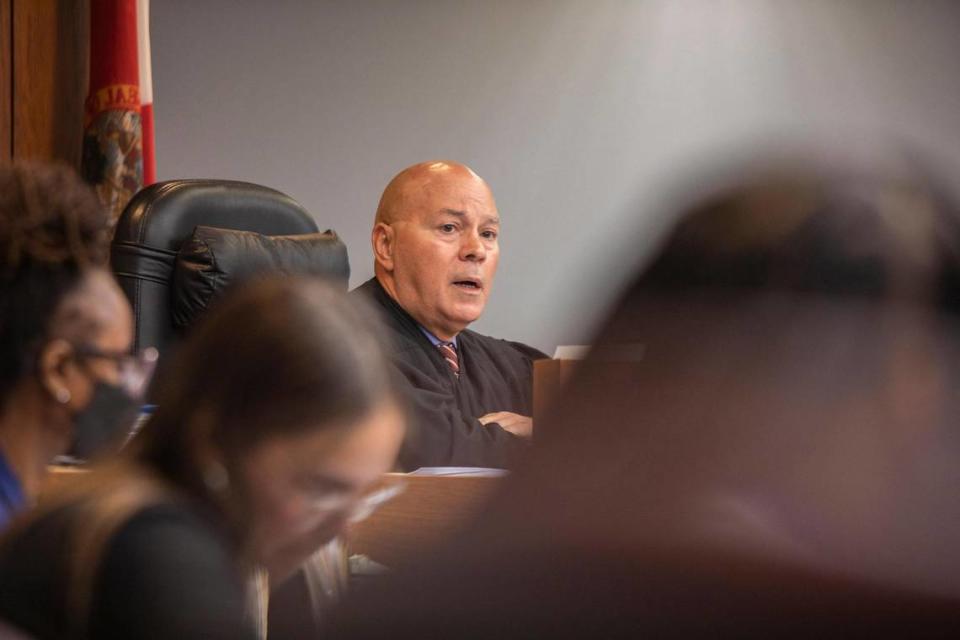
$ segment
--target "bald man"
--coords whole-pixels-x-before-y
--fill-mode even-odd
[[[486,182],[465,165],[437,160],[411,166],[394,177],[382,195],[372,233],[375,277],[357,289],[376,303],[393,335],[392,361],[397,368],[412,411],[411,427],[399,458],[400,466],[408,471],[422,466],[478,466],[510,468],[522,453],[532,434],[532,360],[547,356],[522,344],[487,337],[467,329],[482,313],[491,290],[499,257],[500,219],[492,193]]]

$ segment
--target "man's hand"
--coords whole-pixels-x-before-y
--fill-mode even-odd
[[[505,430],[518,436],[527,438],[532,437],[533,425],[533,421],[531,417],[504,411],[486,414],[478,419],[484,425],[491,423],[497,423]]]

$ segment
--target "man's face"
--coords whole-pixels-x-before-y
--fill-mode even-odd
[[[491,288],[499,259],[499,217],[491,192],[484,182],[473,175],[450,172],[411,189],[404,201],[403,209],[392,224],[392,274],[396,297],[401,306],[426,328],[440,338],[449,340],[482,315]]]

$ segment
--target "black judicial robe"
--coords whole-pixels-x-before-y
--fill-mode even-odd
[[[548,357],[534,348],[518,343],[489,337],[466,329],[457,336],[457,349],[461,372],[458,380],[435,347],[423,333],[416,321],[389,296],[377,279],[373,278],[353,291],[369,298],[382,313],[382,318],[390,333],[388,347],[391,359],[399,374],[398,384],[407,401],[410,414],[408,431],[397,462],[403,470],[412,470],[424,466],[473,466],[510,468],[528,446],[528,441],[509,433],[493,422],[483,426],[477,418],[492,412],[507,411],[529,416],[532,412],[532,360]]]

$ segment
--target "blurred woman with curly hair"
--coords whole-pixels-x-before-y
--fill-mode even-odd
[[[107,268],[110,221],[91,190],[67,167],[33,164],[17,164],[0,168],[0,527],[36,497],[51,459],[73,447],[83,450],[116,430],[116,426],[136,411],[133,395],[143,381],[144,368],[129,353],[134,333],[129,304]]]

